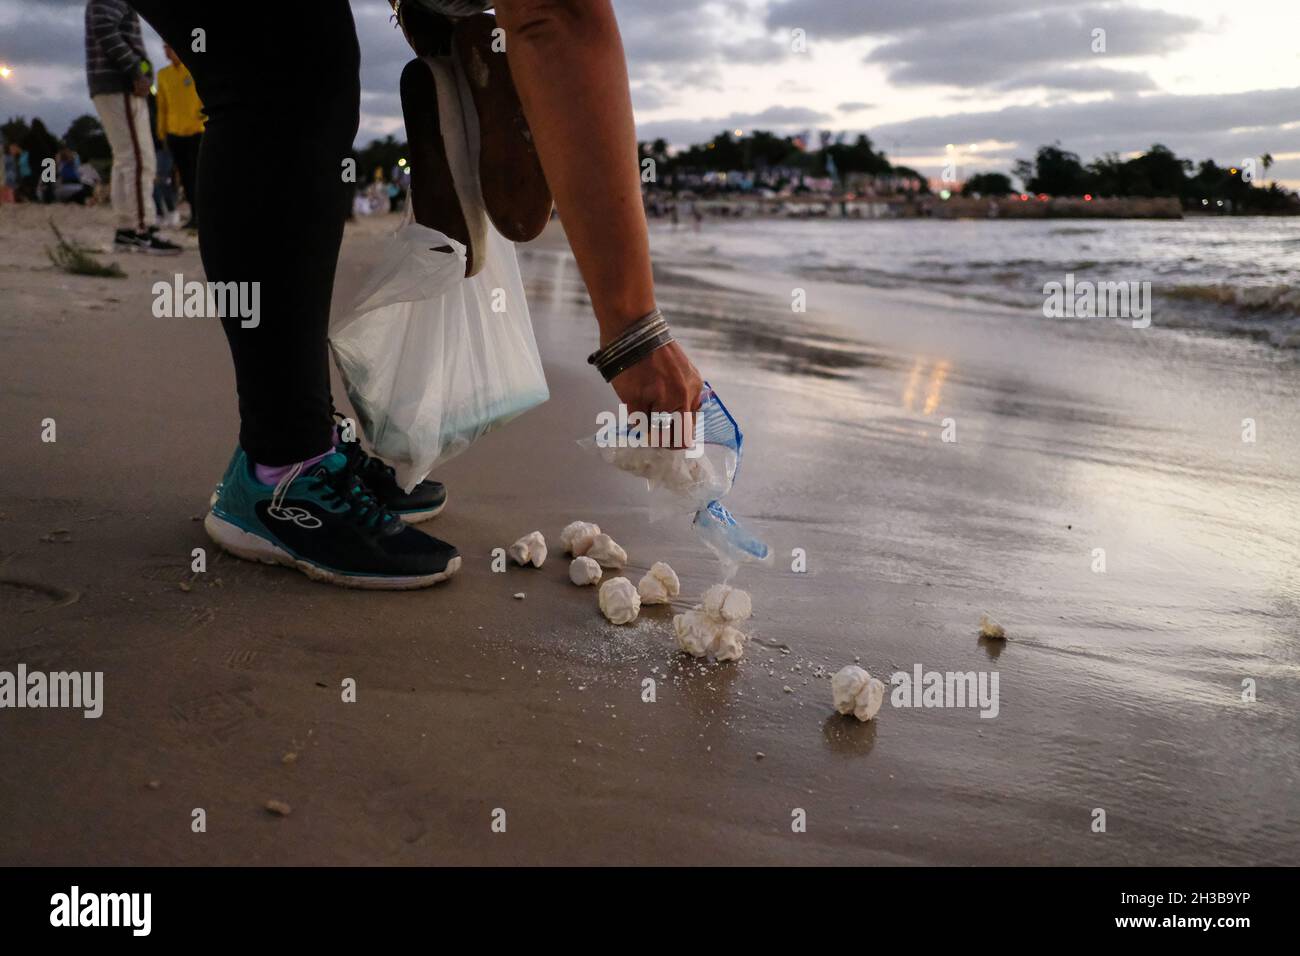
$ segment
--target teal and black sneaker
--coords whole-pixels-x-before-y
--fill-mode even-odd
[[[446,506],[447,492],[442,483],[429,479],[422,480],[408,493],[397,483],[395,469],[382,460],[365,452],[359,441],[346,442],[339,440],[334,449],[346,456],[358,476],[384,507],[407,523],[419,523],[437,516]]]
[[[314,579],[348,587],[397,590],[426,587],[446,579],[458,570],[462,559],[454,546],[408,526],[380,503],[366,487],[347,457],[337,452],[306,470],[296,468],[274,487],[257,482],[248,457],[240,449],[226,472],[204,524],[209,536],[226,551],[244,559],[295,567]]]

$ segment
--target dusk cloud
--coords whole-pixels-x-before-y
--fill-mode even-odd
[[[1115,59],[1164,53],[1177,48],[1200,26],[1195,18],[1158,10],[1095,7],[1070,10],[1057,10],[970,22],[941,24],[923,31],[914,31],[878,46],[866,56],[867,62],[885,66],[890,82],[901,85],[942,84],[957,86],[988,85],[1013,86],[1015,78],[1027,66],[1060,68],[1069,65],[1109,63]],[[1105,30],[1105,53],[1093,53],[1093,30]]]

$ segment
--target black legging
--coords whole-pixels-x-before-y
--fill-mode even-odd
[[[208,116],[198,166],[199,245],[208,282],[260,282],[260,324],[244,329],[238,316],[223,320],[235,368],[241,422],[240,445],[255,463],[272,466],[290,464],[324,452],[332,444],[332,410],[327,332],[333,279],[353,187],[343,175],[359,123],[359,50],[348,0],[132,0],[132,4],[174,50],[191,72]]]
[[[191,221],[196,224],[199,222],[197,211],[197,181],[196,176],[198,156],[202,139],[202,133],[186,136],[171,134],[166,135],[166,147],[171,154],[176,168],[179,174],[186,199],[190,202],[191,212]]]

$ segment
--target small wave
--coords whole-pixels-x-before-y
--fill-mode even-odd
[[[967,267],[974,269],[1019,267],[1030,266],[1050,266],[1054,267],[1056,263],[1038,258],[1022,258],[1018,259],[978,260],[970,260],[963,264]]]
[[[1100,228],[1074,227],[1065,227],[1049,230],[1048,234],[1056,236],[1095,234],[1105,231]]]
[[[1168,290],[1167,295],[1181,300],[1229,306],[1251,312],[1274,312],[1300,316],[1300,289],[1287,284],[1252,286],[1242,286],[1226,284],[1178,285]]]

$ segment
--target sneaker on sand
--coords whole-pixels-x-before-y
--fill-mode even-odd
[[[353,588],[395,590],[422,588],[443,581],[457,571],[462,561],[455,547],[407,525],[387,509],[368,491],[345,455],[335,452],[307,470],[296,465],[275,487],[257,482],[248,456],[238,449],[219,486],[215,503],[203,522],[208,535],[225,550],[244,559],[296,568],[315,580]]]
[[[183,251],[181,246],[161,238],[153,231],[140,232],[126,229],[118,229],[115,233],[113,246],[116,252],[132,252],[153,255],[177,255]]]
[[[339,441],[334,448],[346,457],[358,476],[384,507],[407,523],[419,523],[433,518],[445,508],[447,500],[446,488],[442,483],[428,479],[422,480],[408,493],[397,483],[395,469],[381,459],[367,453],[358,440],[349,442]]]

